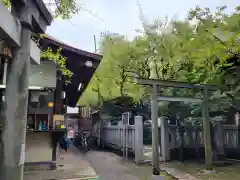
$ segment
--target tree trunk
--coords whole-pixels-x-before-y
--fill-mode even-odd
[[[208,91],[207,87],[204,87],[204,91],[203,93],[204,99],[202,109],[203,119],[203,123],[204,139],[205,157],[206,168],[209,169],[213,168],[212,167],[212,145],[211,140],[210,125],[209,112],[208,95]]]
[[[124,83],[122,81],[120,84],[120,88],[119,86],[120,90],[120,96],[123,97],[124,95]]]

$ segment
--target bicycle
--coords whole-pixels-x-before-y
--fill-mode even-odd
[[[81,131],[80,133],[76,135],[75,144],[76,145],[80,148],[86,153],[88,150],[88,138],[89,136],[86,131]]]

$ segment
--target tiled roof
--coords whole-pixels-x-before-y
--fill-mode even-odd
[[[67,50],[74,52],[80,55],[86,56],[93,59],[101,61],[100,60],[102,59],[102,55],[99,55],[99,54],[86,51],[76,48],[72,46],[70,46],[70,45],[55,38],[49,35],[45,34],[44,37],[46,39],[50,40],[51,42],[52,43],[58,46],[62,47]]]

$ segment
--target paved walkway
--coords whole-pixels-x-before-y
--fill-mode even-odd
[[[132,172],[133,168],[130,163],[123,162],[122,158],[114,154],[115,153],[96,151],[89,151],[86,156],[90,163],[95,169],[99,175],[99,179],[102,180],[142,180],[142,177],[141,179]]]
[[[60,159],[58,162],[58,170],[54,171],[47,170],[43,171],[31,171],[25,173],[24,180],[84,180],[82,179],[89,180],[89,179],[93,180],[99,177],[100,180],[147,180],[151,179],[152,167],[148,165],[143,166],[136,166],[135,163],[126,162],[119,156],[115,154],[110,152],[100,151],[89,151],[85,156],[75,147],[71,147],[68,152],[62,151],[60,154]],[[166,165],[161,164],[161,168],[163,168],[171,174],[178,175],[179,179],[184,180],[196,180],[188,175],[179,171],[179,172],[173,169]]]
[[[72,146],[69,150],[68,152],[62,151],[60,154],[60,160],[57,161],[58,168],[56,171],[52,171],[48,170],[44,171],[36,171],[26,172],[24,176],[24,180],[68,180],[75,179],[73,180],[88,179],[96,179],[97,175],[97,174],[90,164],[85,158],[79,151],[76,147]]]
[[[138,166],[134,163],[127,162],[122,160],[122,157],[110,152],[93,151],[89,151],[86,156],[87,160],[89,160],[91,165],[93,166],[99,175],[100,180],[147,180],[151,179],[152,170],[152,166],[148,165],[144,165]],[[171,164],[160,164],[160,168],[163,169],[170,174],[176,177],[180,180],[198,180],[194,177],[190,176],[190,175],[176,169],[172,168],[171,169]],[[172,180],[173,178],[168,177],[170,178],[166,178],[166,180]]]

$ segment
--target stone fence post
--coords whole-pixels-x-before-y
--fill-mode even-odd
[[[140,163],[144,160],[143,157],[143,117],[141,116],[135,116],[135,161],[138,165]]]
[[[168,119],[164,117],[160,117],[160,127],[161,131],[160,129],[161,135],[161,154],[164,162],[169,160],[170,156],[169,147],[169,134],[168,127],[169,129],[168,124]]]
[[[213,155],[214,160],[215,158],[219,160],[223,158],[224,158],[225,154],[224,145],[224,122],[219,121],[215,121],[212,125],[212,129],[211,127],[212,133],[212,139]]]

